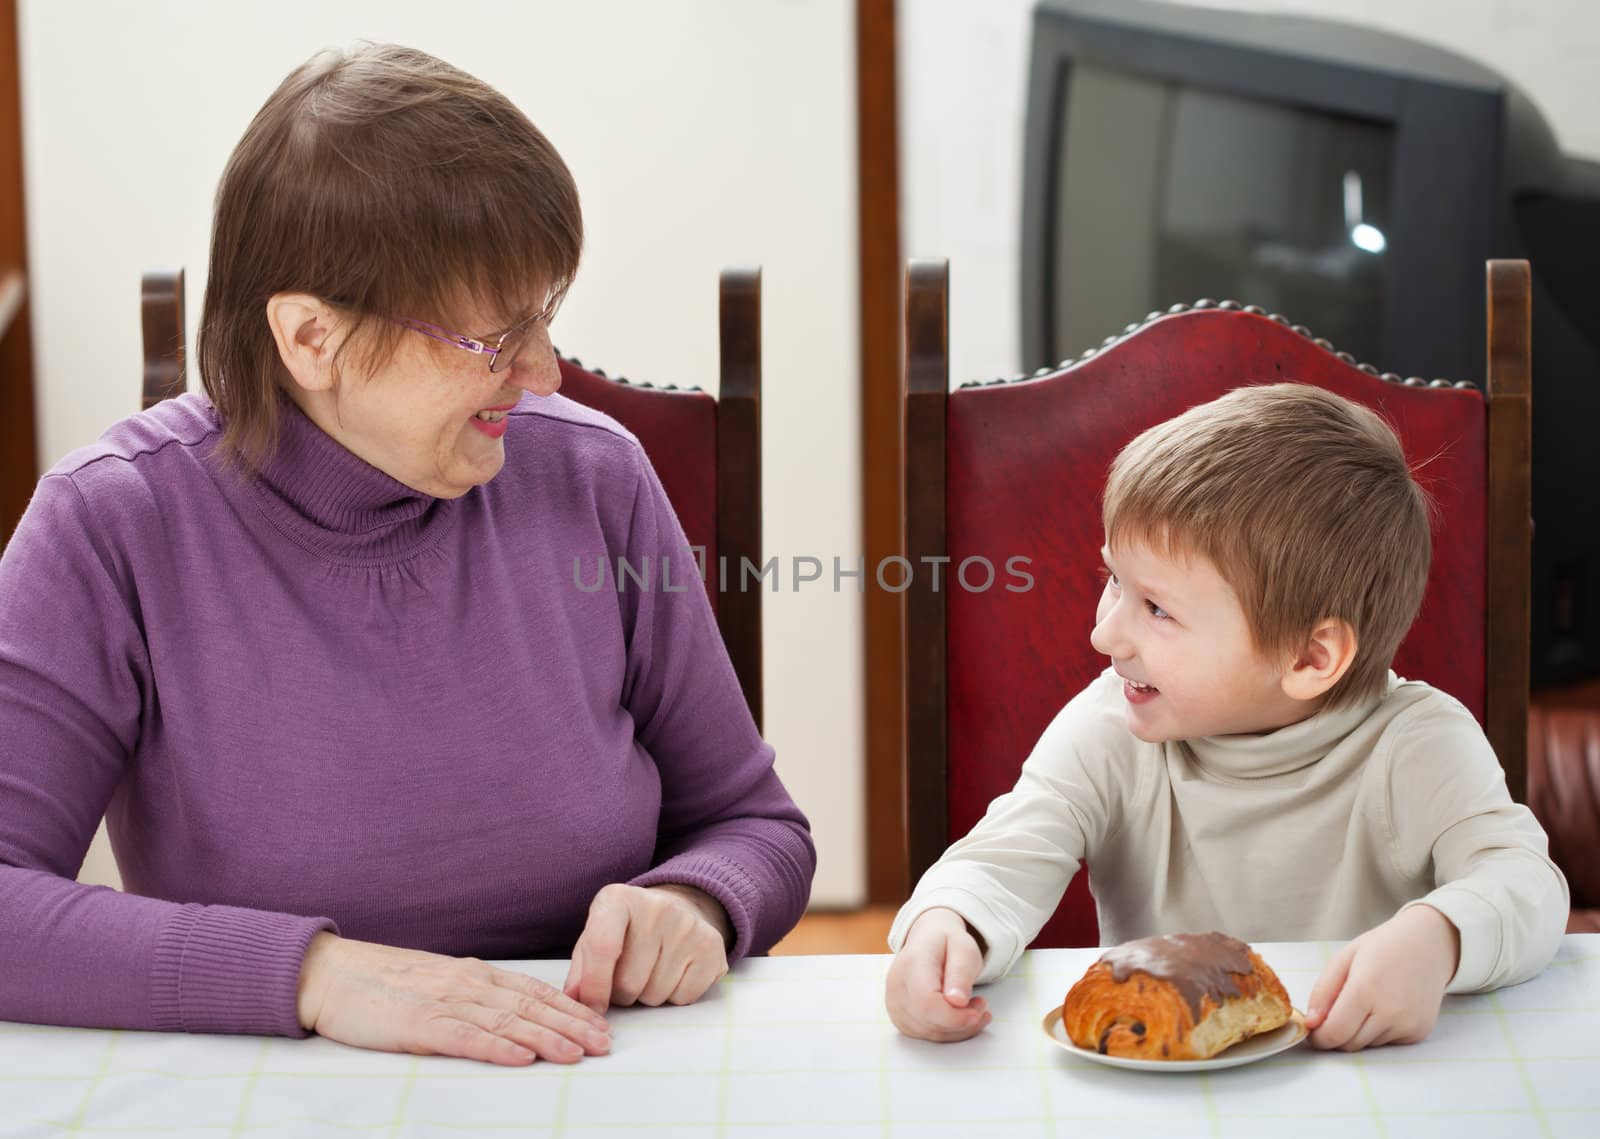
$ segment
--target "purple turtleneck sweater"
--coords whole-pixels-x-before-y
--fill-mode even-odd
[[[353,455],[285,402],[281,443],[258,479],[220,466],[216,411],[191,394],[124,421],[47,472],[0,560],[0,1019],[104,1027],[299,1035],[295,994],[305,949],[315,931],[484,959],[567,956],[604,884],[689,883],[719,900],[737,932],[730,959],[767,950],[801,915],[815,866],[806,821],[780,783],[740,693],[683,533],[637,441],[609,419],[560,397],[526,397],[510,417],[503,471],[455,501],[422,496]],[[126,893],[73,882],[101,816],[106,815]],[[614,568],[654,566],[648,590]],[[660,559],[672,563],[670,590],[661,588]],[[613,571],[594,589],[601,558]]]

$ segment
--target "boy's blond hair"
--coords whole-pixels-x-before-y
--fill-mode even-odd
[[[1414,479],[1395,433],[1379,415],[1363,406],[1316,387],[1287,383],[1241,388],[1145,431],[1123,448],[1112,465],[1102,504],[1108,544],[1134,539],[1169,557],[1205,556],[1235,591],[1259,652],[1285,664],[1303,649],[1317,624],[1325,618],[1341,618],[1353,627],[1359,648],[1350,667],[1328,694],[1326,707],[1338,707],[1382,692],[1390,664],[1422,601],[1431,557],[1430,503]]]

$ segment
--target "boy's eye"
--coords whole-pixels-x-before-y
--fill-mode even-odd
[[[1154,603],[1147,600],[1145,604],[1151,615],[1160,619],[1167,619],[1170,615],[1166,613],[1163,609]]]
[[[1097,570],[1100,580],[1104,583],[1108,583],[1113,586],[1121,587],[1118,579],[1107,567],[1103,566]]]

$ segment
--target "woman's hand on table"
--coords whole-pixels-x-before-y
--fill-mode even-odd
[[[1459,957],[1459,932],[1451,921],[1430,905],[1411,906],[1342,947],[1320,976],[1309,997],[1306,1021],[1315,1047],[1355,1051],[1372,1046],[1421,1042],[1434,1028],[1446,989],[1457,968]]]
[[[701,890],[686,885],[664,884],[648,887],[613,884],[602,888],[591,903],[587,923],[575,946],[569,974],[563,987],[565,994],[600,1014],[609,1006],[683,1004],[695,1002],[728,971],[727,954],[732,928],[720,903]]]
[[[332,1040],[374,1050],[460,1057],[509,1066],[526,1065],[540,1058],[565,1064],[610,1051],[609,1027],[602,1017],[543,981],[471,960],[341,938],[323,931],[312,939],[302,969],[297,1008],[301,1026]]]
[[[956,1042],[976,1035],[993,1020],[983,997],[971,995],[973,985],[983,966],[984,950],[963,918],[952,910],[938,906],[922,913],[913,923],[887,974],[886,1007],[892,1023],[906,1036],[938,1042]]]

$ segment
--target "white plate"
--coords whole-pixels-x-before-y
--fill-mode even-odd
[[[1292,1010],[1291,1020],[1277,1029],[1248,1038],[1209,1059],[1172,1061],[1129,1058],[1102,1054],[1095,1050],[1082,1048],[1073,1043],[1064,1031],[1060,1007],[1052,1009],[1045,1017],[1042,1026],[1048,1039],[1069,1054],[1082,1059],[1124,1069],[1161,1072],[1185,1072],[1218,1070],[1259,1061],[1283,1052],[1299,1044],[1308,1035],[1303,1016],[1298,1010]]]

